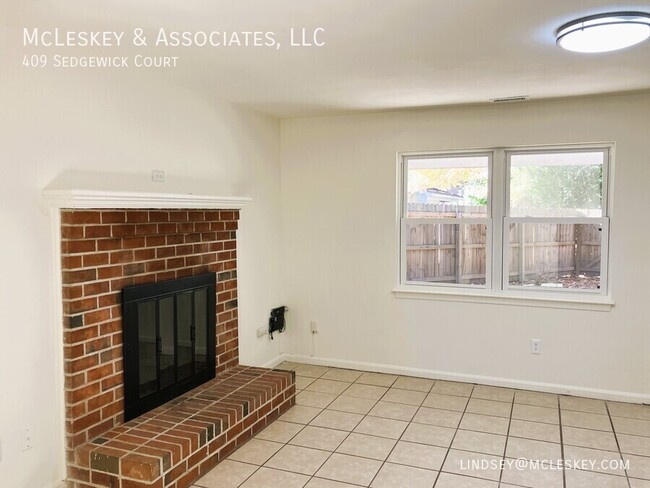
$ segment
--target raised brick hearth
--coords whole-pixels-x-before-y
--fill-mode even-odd
[[[239,366],[236,250],[237,210],[121,209],[61,209],[61,251],[64,340],[66,449],[68,476],[72,486],[102,486],[128,488],[144,486],[181,488],[187,486],[207,466],[216,464],[224,452],[233,449],[266,424],[267,416],[292,403],[295,393],[292,379],[288,374]],[[124,286],[169,280],[208,272],[217,273],[216,328],[216,379],[131,422],[123,423],[123,381],[121,291]],[[154,445],[166,441],[161,437],[178,437],[166,447]],[[111,439],[97,451],[103,439]]]
[[[293,372],[237,366],[219,374],[217,378],[164,405],[120,426],[114,428],[75,450],[75,466],[70,469],[69,480],[79,480],[71,484],[75,487],[97,486],[116,488],[186,488],[295,403],[295,384]]]

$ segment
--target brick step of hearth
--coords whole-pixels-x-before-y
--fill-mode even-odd
[[[137,418],[107,431],[99,437],[75,449],[73,465],[69,466],[68,485],[74,488],[186,488],[295,403],[295,378],[293,372],[241,366],[236,366],[220,374],[214,379],[179,397]]]

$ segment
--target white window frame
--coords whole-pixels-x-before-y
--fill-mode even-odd
[[[452,152],[422,152],[402,153],[401,173],[400,226],[400,283],[413,286],[426,286],[456,288],[478,289],[489,290],[492,286],[492,184],[493,150],[467,150]],[[487,217],[481,218],[462,217],[454,218],[410,218],[406,217],[408,210],[408,179],[406,174],[409,160],[463,157],[469,156],[484,156],[488,158],[488,170]],[[406,262],[406,226],[412,223],[463,225],[479,224],[487,226],[486,261],[486,285],[455,283],[444,283],[438,282],[429,284],[419,281],[408,281],[406,266],[402,264]]]
[[[439,151],[410,151],[397,153],[397,223],[399,254],[397,279],[398,284],[393,291],[398,298],[428,298],[458,301],[508,304],[513,305],[532,305],[557,308],[571,308],[606,311],[614,304],[611,294],[611,271],[609,267],[610,236],[609,232],[612,209],[612,194],[614,151],[614,143],[575,144],[502,147]],[[601,281],[599,290],[564,289],[560,290],[510,285],[507,270],[509,246],[504,246],[505,235],[510,223],[546,223],[600,224],[602,228],[601,269]],[[509,217],[510,156],[514,154],[563,152],[581,152],[600,151],[604,152],[603,167],[602,217],[558,218]],[[407,162],[412,159],[425,158],[460,157],[470,155],[488,155],[488,218],[407,218]],[[431,283],[406,280],[406,224],[419,221],[447,224],[487,224],[486,269],[486,285],[447,283]]]

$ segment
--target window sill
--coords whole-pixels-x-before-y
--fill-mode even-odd
[[[497,293],[480,290],[469,290],[465,288],[447,289],[413,286],[398,286],[392,290],[396,297],[400,299],[418,299],[442,301],[476,303],[498,305],[519,306],[596,311],[607,312],[616,304],[610,297],[600,296],[587,297],[583,296],[564,296],[552,295],[543,292],[534,294],[512,293]]]

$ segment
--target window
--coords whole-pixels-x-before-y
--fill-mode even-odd
[[[489,273],[487,250],[490,222],[489,187],[489,170],[491,157],[489,153],[465,155],[446,155],[438,157],[414,157],[405,159],[405,190],[406,194],[402,232],[403,243],[404,277],[406,282],[417,282],[443,285],[456,284],[486,286]]]
[[[608,210],[607,199],[610,153],[610,146],[572,146],[568,147],[529,149],[512,148],[452,153],[404,153],[400,157],[402,184],[400,239],[401,244],[400,273],[402,285],[436,288],[453,287],[480,290],[489,293],[515,295],[524,293],[580,292],[586,294],[607,295]]]

